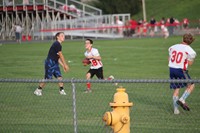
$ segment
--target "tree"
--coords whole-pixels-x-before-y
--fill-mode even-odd
[[[130,13],[132,15],[136,14],[140,11],[141,7],[141,0],[96,0],[98,1],[93,1],[91,4],[96,7],[101,9],[102,10],[104,14],[111,14],[126,13]]]

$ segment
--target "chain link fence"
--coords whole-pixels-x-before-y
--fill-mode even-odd
[[[144,80],[140,79],[134,80],[89,80],[92,84],[92,93],[84,93],[88,80],[80,80],[76,79],[62,80],[65,84],[64,88],[67,93],[67,96],[63,96],[59,94],[58,80],[43,80],[21,79],[0,79],[0,132],[56,132],[79,133],[113,133],[110,127],[106,126],[102,119],[105,112],[112,110],[108,103],[113,102],[113,96],[116,92],[116,89],[120,86],[124,87],[129,96],[129,102],[133,102],[133,106],[130,108],[131,128],[131,133],[166,133],[170,132],[183,133],[195,133],[200,132],[199,122],[200,124],[200,101],[199,97],[200,93],[200,80],[170,80],[154,79]],[[174,115],[173,110],[172,97],[173,91],[169,89],[169,82],[182,82],[180,83],[189,82],[187,83],[195,82],[196,87],[193,93],[188,97],[187,102],[191,109],[190,111],[185,111],[180,107],[180,115]],[[38,97],[33,94],[34,90],[38,87],[38,82],[48,82],[41,97]],[[186,89],[181,89],[180,96],[184,91]],[[117,87],[115,83],[119,83]]]

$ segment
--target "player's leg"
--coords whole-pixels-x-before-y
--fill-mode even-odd
[[[187,87],[187,88],[184,92],[180,99],[178,100],[181,101],[184,105],[186,100],[194,89],[195,88],[195,84],[189,84]]]
[[[98,79],[104,79],[103,70],[102,66],[101,68],[97,69],[95,75],[96,75]]]
[[[53,75],[51,68],[50,70],[51,66],[50,68],[51,64],[51,63],[46,60],[45,63],[45,74],[44,79],[52,79],[52,75]],[[41,82],[34,92],[34,94],[38,96],[42,96],[42,89],[44,88],[45,84],[44,82]]]
[[[63,79],[61,73],[60,68],[58,63],[56,63],[53,68],[54,68],[53,72],[55,72],[53,74],[55,78],[59,79],[57,80],[62,80]],[[66,95],[66,92],[64,90],[64,83],[63,82],[59,82],[58,84],[59,88],[59,93],[62,95]]]
[[[59,88],[59,93],[62,95],[66,95],[66,92],[64,90],[64,83],[60,82],[59,84],[58,82]],[[56,79],[61,80],[62,80],[62,77],[59,77]]]
[[[179,92],[180,88],[179,90],[179,85],[180,84],[176,83],[171,82],[170,85],[170,89],[171,89],[175,90],[173,92],[172,100],[173,100],[174,114],[179,114],[180,112],[178,108],[178,106],[177,102],[179,98]],[[177,79],[177,75],[176,75],[178,70],[173,68],[170,68],[169,70],[170,74],[168,75],[170,75],[170,79]]]
[[[178,108],[177,100],[179,99],[178,95],[179,97],[179,88],[176,88],[175,90],[174,88],[173,99],[174,113],[175,114],[179,114],[180,112]]]
[[[189,111],[190,110],[188,106],[185,101],[186,99],[190,94],[192,92],[194,88],[194,84],[193,83],[191,84],[185,83],[181,83],[180,86],[181,88],[186,87],[187,87],[187,88],[181,97],[177,102],[184,110]],[[188,71],[181,71],[180,74],[180,79],[190,79],[190,75],[189,77]]]
[[[46,83],[43,82],[39,83],[38,89],[37,87],[36,90],[35,89],[34,94],[38,96],[42,96],[42,90],[45,86],[45,84]],[[52,72],[49,70],[45,68],[45,75],[44,79],[52,79]]]
[[[38,96],[42,96],[42,88],[44,88],[45,84],[46,83],[43,82],[39,83],[38,89],[37,87],[36,90],[35,89],[34,94]]]
[[[86,74],[86,79],[89,80],[92,78],[93,78],[93,77],[95,73],[93,69],[90,69]],[[86,84],[87,89],[86,87],[85,93],[91,92],[91,84],[92,83],[88,82]]]
[[[91,92],[91,83],[89,82],[86,83],[86,88],[85,93]],[[89,80],[90,80],[91,74],[89,73],[86,74],[86,79]]]
[[[194,83],[190,83],[186,84],[185,82],[185,86],[187,86],[187,87],[185,91],[179,100],[183,102],[184,104],[185,102],[185,101],[187,98],[191,93],[194,89],[195,87]],[[183,71],[184,77],[184,79],[191,79],[188,73],[188,71]]]

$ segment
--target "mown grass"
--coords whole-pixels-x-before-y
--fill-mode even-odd
[[[73,104],[71,84],[65,84],[65,89],[68,96],[60,96],[58,93],[58,86],[54,83],[50,83],[45,87],[42,97],[33,96],[33,92],[38,85],[37,83],[0,83],[0,132],[74,132],[73,125]],[[169,88],[169,83],[122,83],[118,85],[125,87],[129,96],[129,100],[135,104],[131,109],[131,132],[158,132],[162,133],[175,132],[181,133],[186,132],[200,132],[199,123],[200,123],[199,116],[200,107],[199,104],[199,84],[196,85],[196,89],[188,99],[188,102],[191,108],[191,112],[185,112],[180,108],[181,114],[177,116],[173,115],[172,100],[172,92]],[[104,76],[114,75],[116,79],[168,79],[168,47],[174,44],[181,42],[181,37],[176,36],[168,39],[158,38],[131,39],[115,40],[94,40],[94,47],[98,48],[101,55],[104,66]],[[44,68],[43,63],[52,42],[31,42],[19,44],[2,44],[0,47],[0,68],[1,78],[13,78],[38,79],[42,79],[44,74]],[[113,95],[116,91],[116,87],[109,83],[103,84],[98,83],[92,84],[93,92],[90,94],[84,94],[85,83],[76,83],[77,118],[78,130],[81,133],[108,132],[109,128],[105,126],[102,121],[102,117],[105,112],[113,110],[109,106],[109,102],[113,101]],[[85,74],[89,68],[82,66],[81,60],[84,58],[84,40],[72,41],[67,40],[63,45],[63,54],[69,62],[70,70],[67,74],[62,71],[64,80],[74,78],[81,79],[85,79]],[[199,79],[200,69],[199,70],[200,63],[198,55],[194,64],[189,69],[191,77],[195,79]],[[200,38],[196,36],[196,40],[192,46],[199,55],[200,52]]]

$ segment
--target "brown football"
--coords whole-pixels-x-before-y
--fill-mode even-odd
[[[89,65],[91,63],[89,59],[86,58],[82,60],[83,65],[86,66],[84,65]]]

